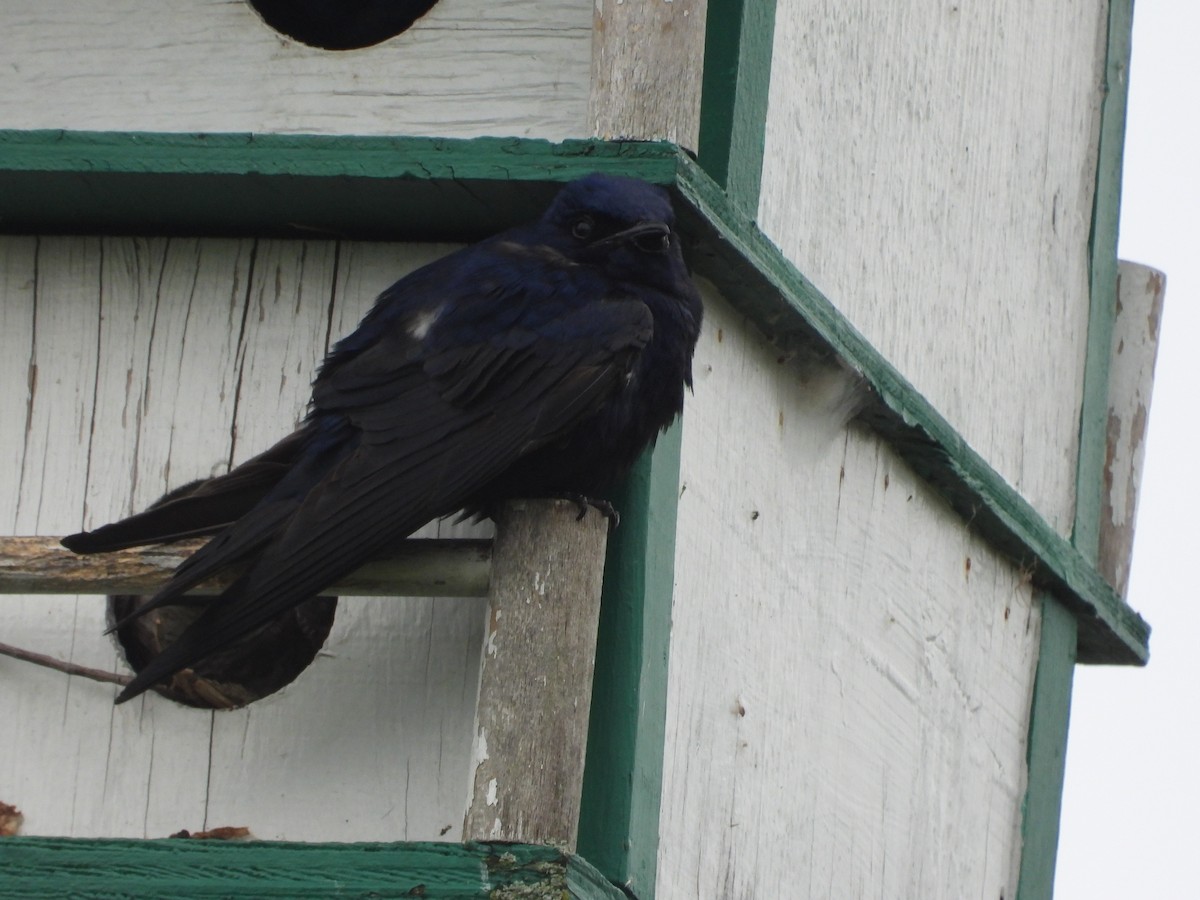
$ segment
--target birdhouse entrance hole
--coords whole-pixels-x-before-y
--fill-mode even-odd
[[[271,694],[291,683],[313,662],[332,629],[338,598],[321,596],[305,601],[219,652],[211,654],[153,689],[160,694],[181,704],[204,709],[237,709]],[[151,599],[148,595],[109,595],[107,617],[128,664],[138,673],[156,656],[180,637],[184,630],[206,610],[205,597],[194,603],[164,606],[132,618],[137,609]],[[206,482],[197,480],[163,495],[151,508],[192,493]]]
[[[170,680],[152,688],[162,695],[184,705],[207,709],[235,709],[272,694],[294,681],[315,659],[332,627],[337,604],[337,597],[317,597],[299,605],[223,651],[210,655],[200,662],[175,674]],[[136,673],[170,644],[205,610],[203,605],[161,607],[119,626],[114,633],[127,661]],[[148,597],[133,595],[109,595],[108,602],[109,621],[114,624],[134,612]]]
[[[348,50],[365,48],[385,41],[403,32],[434,6],[437,0],[247,0],[267,25],[286,36],[310,46],[330,50]]]

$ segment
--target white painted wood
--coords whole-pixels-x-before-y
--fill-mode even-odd
[[[1104,496],[1100,527],[1100,546],[1098,562],[1101,571],[1123,596],[1127,590],[1134,537],[1140,481],[1145,452],[1144,442],[1152,393],[1166,278],[1162,272],[1141,264],[1121,260],[1118,270],[1118,291],[1109,374],[1109,407]]]
[[[106,243],[98,239],[42,239],[33,240],[34,253],[25,260],[6,253],[5,287],[27,284],[31,290],[5,294],[2,306],[15,302],[29,328],[0,332],[4,358],[14,357],[37,368],[35,388],[28,397],[13,391],[0,400],[0,441],[15,447],[21,463],[2,477],[7,530],[58,534],[82,525],[89,473],[88,449],[97,408],[103,407],[94,387],[109,380],[101,372],[105,352],[124,369],[119,331],[134,339],[133,310],[142,304],[135,290],[110,299],[102,319],[100,305]],[[110,828],[133,831],[153,810],[135,792],[150,779],[154,738],[140,739],[137,717],[115,713],[108,705],[112,692],[96,684],[3,660],[0,702],[14,724],[3,736],[3,783],[7,791],[30,800],[25,825],[26,833],[104,832]],[[112,667],[117,656],[112,643],[100,636],[104,613],[94,598],[9,598],[0,611],[6,641],[86,665]],[[168,712],[159,718],[159,749],[185,768],[194,762],[185,722]],[[177,809],[199,796],[187,781],[164,784],[162,806]],[[109,741],[117,719],[134,739],[115,746]],[[9,238],[0,243],[24,248],[26,239]],[[24,296],[35,298],[25,319]],[[110,329],[112,323],[123,320],[124,329]],[[97,458],[97,470],[111,460]]]
[[[224,331],[239,321],[232,298],[245,279],[249,242],[220,242],[220,250],[202,263],[199,241],[108,239],[100,247],[101,278],[78,298],[48,297],[69,316],[100,316],[100,351],[95,378],[73,384],[79,395],[95,397],[88,443],[64,448],[65,454],[86,460],[89,466],[83,526],[93,527],[149,505],[171,487],[224,469],[228,459],[228,431],[219,427],[204,429],[201,423],[227,420],[233,394],[225,389],[232,360],[195,321],[214,321]],[[49,798],[37,797],[40,817],[29,833],[45,833],[57,802],[70,795],[89,802],[73,815],[65,834],[155,836],[177,832],[203,804],[212,715],[164,703],[136,703],[112,709],[113,688],[70,678],[77,686],[79,708],[91,719],[87,727],[69,721],[47,736],[55,744],[78,742],[72,777],[61,780]],[[106,625],[103,598],[80,596],[71,640],[89,656],[72,660],[117,670],[119,656],[111,638],[99,636]],[[37,272],[72,279],[76,272],[42,265]],[[68,330],[59,337],[69,346],[78,337]],[[43,246],[54,248],[59,239],[42,238]],[[19,672],[15,689],[23,689],[24,672]]]
[[[830,377],[801,379],[732,309],[707,290],[705,327],[696,357],[696,384],[684,417],[657,898],[705,897],[1015,897],[1026,740],[1040,621],[1023,574],[995,555],[872,434],[842,427]]]
[[[308,47],[272,31],[243,0],[86,0],[64,7],[32,0],[6,0],[0,7],[0,33],[4,34],[5,66],[0,78],[0,119],[6,128],[59,128],[115,130],[441,135],[447,136],[508,135],[551,138],[587,136],[592,4],[587,0],[505,0],[443,0],[402,35],[371,48],[337,52]]]
[[[201,239],[45,238],[0,238],[0,365],[7,384],[22,386],[35,365],[39,374],[31,401],[17,389],[0,398],[0,525],[7,533],[56,534],[96,525],[150,503],[169,488],[225,469],[286,433],[303,413],[310,378],[330,336],[347,333],[384,286],[448,247]],[[114,688],[0,658],[0,703],[15,724],[0,735],[0,786],[25,814],[24,834],[161,837],[178,830],[240,824],[261,838],[304,840],[455,839],[461,832],[482,631],[483,600],[343,598],[331,638],[316,662],[292,686],[244,710],[218,714],[182,708],[154,694],[114,709]],[[118,653],[103,631],[102,598],[7,597],[0,606],[0,627],[7,643],[116,671]],[[424,531],[430,537],[480,533],[481,526],[440,524]]]
[[[1065,535],[1072,527],[1078,422],[1088,304],[1088,244],[1108,3],[1103,0],[933,4],[910,0],[884,4],[835,0],[778,0],[759,222],[766,232],[875,345],[912,381],[986,459]]]
[[[468,645],[476,654],[482,625],[465,617],[480,611],[480,600],[450,603],[431,599],[345,598],[341,603],[332,634],[316,664],[284,692],[215,720],[206,827],[249,821],[256,836],[291,840],[356,839],[434,839],[447,824],[459,828],[474,705],[475,668],[466,657]],[[335,339],[350,331],[383,288],[429,257],[420,250],[409,260],[405,248],[385,247],[361,255],[382,265],[359,273],[349,252],[345,279],[370,288],[346,294],[347,313],[338,314],[340,291],[330,310],[335,245],[329,242],[262,242],[256,259],[246,331],[239,356],[243,363],[236,463],[255,454],[285,431],[261,415],[264,409],[285,408],[298,421],[309,393],[309,382],[329,331]],[[454,664],[436,683],[425,684],[431,658],[447,654]],[[286,798],[280,812],[265,820],[260,807],[264,795]],[[438,753],[447,727],[457,729],[444,760]],[[246,767],[244,758],[276,759],[276,765]]]

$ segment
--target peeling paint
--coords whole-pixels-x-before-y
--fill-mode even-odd
[[[477,733],[472,761],[472,770],[476,769],[490,758],[488,748],[486,730],[481,727]]]
[[[494,607],[489,607],[489,623],[485,638],[484,649],[485,654],[489,657],[495,657],[498,652],[498,647],[496,639],[499,632],[499,621],[502,616],[503,611]]]

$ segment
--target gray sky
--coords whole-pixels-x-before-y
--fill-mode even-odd
[[[1195,871],[1200,845],[1200,652],[1200,597],[1190,566],[1200,546],[1200,467],[1195,461],[1200,443],[1200,86],[1200,4],[1194,0],[1136,0],[1120,236],[1120,256],[1167,272],[1167,285],[1128,601],[1152,624],[1151,661],[1146,669],[1079,667],[1076,672],[1056,885],[1056,900],[1200,897],[1200,878]]]

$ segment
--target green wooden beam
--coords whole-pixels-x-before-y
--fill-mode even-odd
[[[451,139],[295,135],[112,133],[60,131],[0,131],[0,232],[81,233],[229,234],[410,240],[475,240],[538,215],[561,184],[595,171],[623,174],[666,186],[674,181],[676,147],[670,143],[573,140],[560,143],[512,138]]]
[[[671,606],[674,592],[674,568],[681,429],[678,422],[658,439],[656,447],[639,460],[614,504],[622,513],[621,525],[610,537],[600,621],[578,847],[580,853],[613,881],[626,885],[643,900],[654,896],[664,750]]]
[[[428,900],[547,898],[579,898],[583,900],[625,900],[625,896],[584,860],[551,847],[516,844],[382,843],[305,843],[235,842],[177,839],[155,840],[98,840],[15,837],[0,840],[0,882],[5,900],[67,896],[81,900],[118,897],[133,900],[164,898],[424,898]]]
[[[1094,569],[1099,553],[1108,442],[1109,371],[1117,300],[1117,247],[1133,9],[1132,0],[1109,0],[1107,38],[1089,249],[1089,312],[1076,475],[1076,503],[1072,537],[1073,547]],[[1031,711],[1027,755],[1029,781],[1022,811],[1022,850],[1018,900],[1049,900],[1053,894],[1074,666],[1077,659],[1086,660],[1082,629],[1086,619],[1073,620],[1055,600],[1045,596],[1039,659]]]
[[[1017,900],[1050,900],[1053,890],[1074,668],[1076,660],[1076,623],[1071,614],[1051,597],[1043,594],[1041,598],[1042,616],[1038,663],[1033,693],[1027,749],[1028,784],[1022,808],[1022,850]]]
[[[776,0],[708,0],[698,157],[701,167],[725,190],[732,201],[752,216],[757,212],[766,139],[766,121],[772,62]]]

